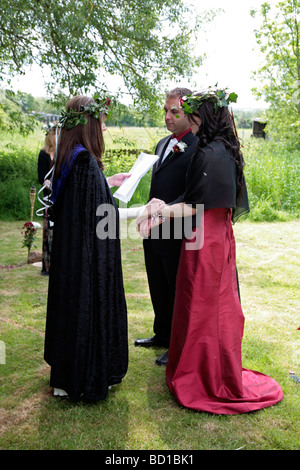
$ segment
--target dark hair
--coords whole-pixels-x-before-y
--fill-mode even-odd
[[[233,117],[229,111],[228,107],[216,107],[214,103],[210,100],[204,100],[202,105],[192,114],[188,115],[189,121],[197,123],[196,117],[200,117],[201,121],[197,135],[199,137],[198,148],[200,149],[209,145],[213,140],[218,141],[222,141],[227,149],[231,152],[233,160],[234,160],[237,166],[237,180],[238,188],[241,189],[244,185],[244,174],[243,170],[245,163],[241,150],[240,141],[236,134],[234,121]]]
[[[166,99],[178,97],[182,98],[184,96],[189,95],[193,92],[187,88],[185,88],[177,87],[172,90],[167,92],[166,95]]]
[[[71,158],[75,145],[81,145],[88,150],[88,152],[92,154],[98,163],[99,167],[103,170],[104,166],[102,160],[102,156],[104,152],[105,148],[100,117],[98,119],[86,112],[85,117],[88,122],[84,125],[80,124],[68,130],[63,126],[60,132],[57,152],[55,172],[56,177],[60,176],[61,167],[63,162],[68,162]],[[76,96],[69,100],[66,105],[67,110],[74,109],[78,111],[81,109],[81,106],[86,106],[93,102],[93,98],[82,96]]]

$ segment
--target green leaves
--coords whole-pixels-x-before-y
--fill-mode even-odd
[[[197,30],[206,22],[210,21],[211,17],[197,18],[193,10],[188,8],[183,0],[150,0],[146,2],[142,0],[80,0],[76,1],[64,0],[53,2],[46,0],[2,0],[0,10],[0,72],[4,73],[9,67],[9,73],[19,74],[29,62],[35,61],[42,67],[50,70],[51,77],[47,83],[48,91],[55,97],[57,89],[65,90],[68,95],[93,93],[95,89],[104,91],[108,89],[116,95],[116,87],[106,79],[107,74],[119,76],[133,99],[135,106],[153,115],[157,112],[162,90],[167,80],[174,79],[174,75],[181,78],[189,77],[201,59],[191,48],[191,39],[197,39]]]
[[[79,110],[72,108],[63,110],[61,114],[61,118],[59,121],[59,127],[64,127],[69,130],[79,125],[83,126],[88,123],[87,115],[93,116],[95,118],[101,123],[101,116],[105,114],[106,115],[108,114],[108,110],[111,102],[111,99],[107,97],[103,97],[98,93],[93,96],[94,101],[89,103],[88,105],[82,105]]]
[[[36,117],[31,112],[32,110],[30,100],[26,100],[25,95],[20,93],[16,94],[10,91],[1,91],[0,98],[0,129],[9,132],[19,131],[24,137],[32,132],[33,132],[37,125]]]
[[[276,132],[276,139],[280,135],[286,139],[295,139],[299,141],[300,128],[297,124],[300,117],[300,101],[299,97],[300,69],[300,0],[287,0],[271,6],[267,1],[262,5],[260,11],[261,25],[255,32],[256,40],[263,55],[263,65],[254,73],[258,85],[253,91],[259,98],[263,98],[271,105],[267,111],[268,125],[268,130]],[[255,16],[257,12],[252,11],[250,15]]]
[[[229,102],[231,102],[236,103],[237,101],[238,95],[235,93],[233,92],[229,94]]]
[[[192,107],[190,107],[186,101],[182,101],[181,103],[181,107],[183,108],[184,113],[188,114],[192,114],[194,111]]]
[[[237,102],[238,95],[234,92],[228,93],[226,88],[224,89],[217,89],[210,87],[205,91],[201,93],[196,92],[190,95],[188,95],[180,99],[180,105],[185,113],[191,114],[197,110],[201,105],[202,107],[203,102],[207,100],[213,103],[215,112],[217,113],[218,109],[224,107],[228,107],[231,102]]]
[[[84,117],[85,110],[79,111],[76,110],[71,108],[71,109],[67,111],[63,110],[61,114],[60,124],[62,128],[63,127],[64,127],[69,130],[76,126],[80,124],[84,125],[88,122],[87,118]]]

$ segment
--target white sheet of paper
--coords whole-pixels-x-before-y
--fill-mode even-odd
[[[141,179],[149,170],[159,158],[157,155],[152,155],[142,152],[134,164],[129,172],[132,175],[128,178],[126,178],[122,184],[114,194],[114,196],[123,202],[127,203],[133,195]]]

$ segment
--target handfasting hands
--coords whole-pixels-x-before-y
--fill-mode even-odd
[[[156,226],[162,223],[165,219],[160,215],[160,211],[166,206],[165,202],[159,199],[153,198],[149,202],[146,206],[142,214],[136,219],[137,228],[142,238],[148,238],[150,234],[151,229]]]

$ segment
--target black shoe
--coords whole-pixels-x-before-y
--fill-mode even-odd
[[[135,346],[148,347],[158,346],[157,339],[156,341],[156,336],[154,336],[150,338],[140,339],[135,340],[134,344]]]
[[[156,360],[156,364],[160,366],[166,366],[166,365],[168,361],[168,351],[165,353],[160,357]]]

